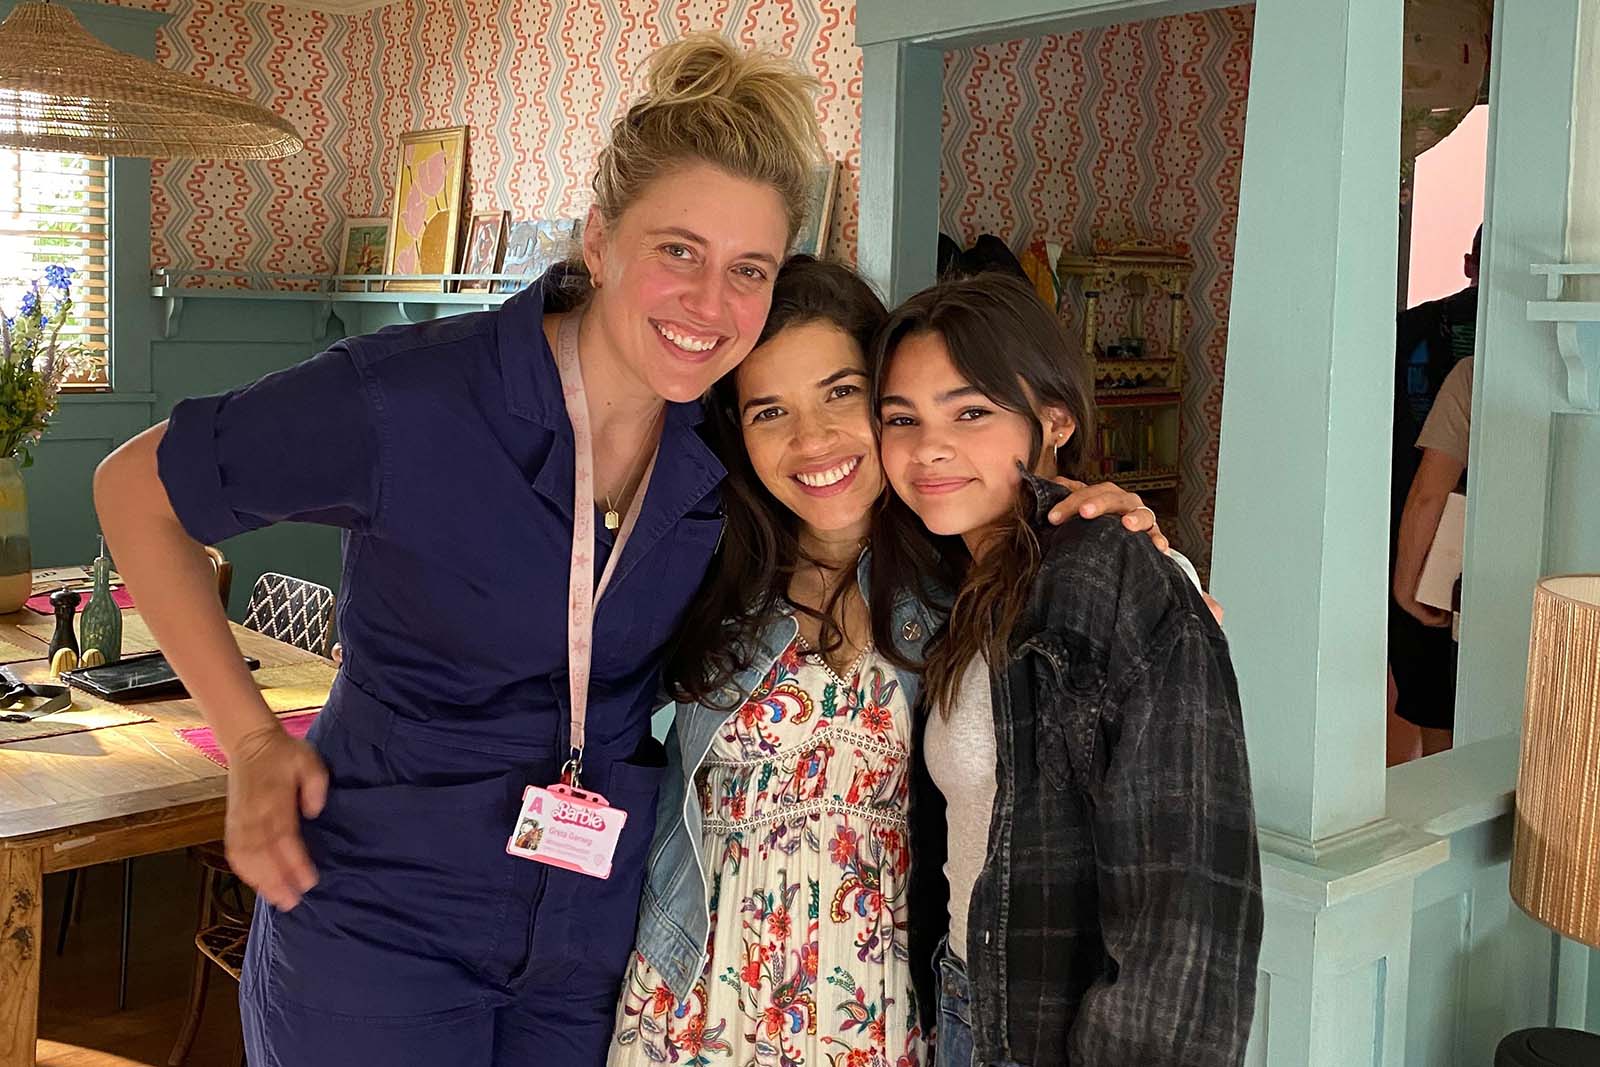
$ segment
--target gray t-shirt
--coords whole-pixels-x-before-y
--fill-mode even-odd
[[[925,735],[925,756],[931,777],[945,798],[948,841],[947,861],[944,869],[949,885],[950,948],[955,957],[966,959],[968,911],[975,883],[985,863],[996,788],[997,752],[988,667],[980,655],[965,669],[948,721],[937,709],[931,712]]]

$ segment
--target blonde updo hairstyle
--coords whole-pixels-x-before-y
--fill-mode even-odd
[[[612,125],[609,143],[600,153],[594,180],[595,204],[607,223],[614,223],[652,181],[690,162],[705,162],[744,179],[771,186],[780,194],[788,214],[788,238],[791,243],[805,222],[811,172],[820,160],[820,133],[812,97],[818,82],[776,54],[743,50],[713,32],[691,34],[656,51],[648,63],[645,93]]]

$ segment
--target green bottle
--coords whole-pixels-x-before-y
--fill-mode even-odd
[[[92,594],[82,613],[80,628],[80,646],[85,654],[92,649],[99,649],[108,665],[120,660],[122,637],[122,623],[121,612],[112,595],[110,588],[110,560],[105,556],[103,536],[100,543],[100,553],[93,566],[94,582]]]

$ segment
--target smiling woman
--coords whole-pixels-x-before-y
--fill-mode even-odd
[[[846,268],[798,255],[785,264],[762,335],[760,356],[712,388],[707,407],[707,437],[729,472],[725,483],[726,549],[694,600],[668,662],[666,677],[677,700],[708,700],[757,656],[752,640],[783,603],[791,574],[820,546],[801,544],[803,526],[832,539],[848,539],[857,555],[866,534],[865,514],[884,488],[868,408],[865,352],[886,311],[872,288]],[[798,615],[814,624],[815,646],[831,656],[843,649],[844,637],[831,621],[837,604],[819,602],[820,611],[798,604]],[[829,596],[843,596],[854,583],[849,569]]]
[[[676,41],[652,57],[645,93],[610,130],[578,264],[555,269],[495,310],[344,340],[314,359],[223,396],[192,399],[107,459],[96,476],[96,501],[109,544],[147,620],[230,758],[227,849],[233,869],[260,894],[240,992],[250,1062],[315,1066],[345,1062],[352,1047],[388,1064],[602,1065],[632,937],[664,760],[648,729],[666,645],[718,544],[720,467],[697,434],[703,392],[747,355],[761,333],[780,259],[793,236],[818,142],[811,81],[782,60],[703,35]],[[340,681],[305,743],[287,735],[241,667],[199,546],[278,521],[314,521],[347,530]],[[604,879],[507,855],[524,786],[592,789],[626,817]],[[526,605],[566,604],[530,623]],[[571,595],[588,578],[605,596]]]

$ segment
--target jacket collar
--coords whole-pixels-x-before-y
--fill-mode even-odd
[[[1069,490],[1057,483],[1023,470],[1023,482],[1026,491],[1025,504],[1025,514],[1031,525],[1037,528],[1046,523],[1049,510],[1069,495]]]

